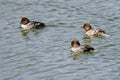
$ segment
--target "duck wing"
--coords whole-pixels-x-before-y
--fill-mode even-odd
[[[34,28],[38,29],[42,27],[45,27],[45,24],[41,22],[38,22],[32,21],[34,24]]]
[[[94,29],[97,31],[95,32],[106,33],[103,29],[99,28]]]
[[[88,45],[82,45],[82,47],[84,51],[85,52],[89,52],[95,50],[94,48]]]

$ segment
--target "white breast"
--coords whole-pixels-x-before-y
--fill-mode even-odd
[[[83,52],[83,51],[82,47],[73,47],[70,49],[74,52]]]
[[[29,22],[29,23],[25,25],[23,24],[21,24],[21,27],[25,29],[29,29],[33,27],[35,25],[33,23]]]
[[[97,33],[96,32],[95,30],[90,30],[86,32],[86,35],[91,36]]]
[[[21,27],[25,29],[27,28],[27,25],[23,25],[22,23]]]

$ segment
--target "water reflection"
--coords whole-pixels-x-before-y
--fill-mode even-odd
[[[80,53],[76,52],[71,52],[71,56],[73,57],[73,60],[78,60],[82,58],[87,58],[89,56],[95,54],[92,52],[81,52],[83,53],[79,52]]]
[[[27,35],[29,32],[29,30],[21,30],[21,32],[23,36],[27,36]]]
[[[37,29],[33,28],[31,29],[21,29],[21,32],[23,36],[27,36],[29,32],[34,32],[35,34],[39,34],[39,31],[38,30],[44,29],[42,28]]]
[[[83,38],[85,44],[87,44],[87,45],[91,43],[91,38],[85,35]]]

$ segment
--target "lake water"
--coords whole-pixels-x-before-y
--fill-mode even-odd
[[[120,80],[120,0],[15,0],[0,0],[0,80]],[[70,50],[71,42],[73,39],[77,39],[83,44],[88,44],[96,48],[96,49],[100,51],[92,54],[80,54],[72,56]],[[105,30],[111,36],[103,38],[92,38],[88,39],[84,38],[86,32],[80,27],[86,22],[90,23],[93,27],[99,27]],[[31,20],[44,22],[47,26],[44,28],[37,30],[30,31],[27,33],[22,33],[20,26],[20,21],[22,16],[26,16]]]

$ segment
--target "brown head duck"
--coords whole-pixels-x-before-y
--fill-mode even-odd
[[[20,24],[23,29],[29,29],[34,28],[38,29],[42,27],[45,27],[45,24],[41,22],[34,21],[30,21],[28,18],[24,17],[22,17]]]

